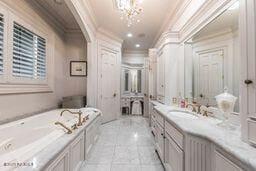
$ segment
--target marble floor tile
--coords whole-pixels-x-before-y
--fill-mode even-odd
[[[110,164],[112,162],[114,154],[115,147],[113,146],[94,146],[87,160],[86,159],[86,163],[99,164]]]
[[[117,137],[117,146],[136,146],[137,140],[138,140],[138,136],[136,132],[131,132],[133,133],[129,132],[131,133],[121,134]]]
[[[164,169],[162,165],[163,164],[158,164],[160,165],[141,165],[140,170],[141,171],[164,171]]]
[[[96,145],[105,146],[115,146],[117,142],[117,134],[102,134],[104,135],[100,135],[98,141],[97,140]]]
[[[137,147],[131,146],[116,146],[115,152],[113,160],[113,164],[140,164],[140,163]]]
[[[80,171],[111,171],[111,166],[110,164],[106,165],[100,164],[87,164],[83,165],[80,169]]]
[[[138,138],[136,142],[136,145],[139,146],[152,146],[153,147],[154,146],[154,142],[152,137],[150,136],[138,136]]]
[[[161,164],[161,162],[156,152],[155,153],[155,148],[153,147],[144,147],[140,146],[142,147],[138,147],[138,151],[141,165],[142,164],[149,164],[147,165]]]
[[[148,125],[148,120],[140,116],[122,116],[117,120],[101,125],[100,130],[100,135],[98,140],[93,148],[90,153],[80,170],[83,171],[164,171],[163,167],[156,153],[155,153],[153,136],[150,129]]]
[[[114,165],[116,164],[112,165],[111,170],[112,171],[140,171],[141,170],[140,165]]]

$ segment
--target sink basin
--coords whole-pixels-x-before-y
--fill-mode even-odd
[[[197,119],[200,117],[196,115],[192,112],[184,110],[185,111],[179,110],[171,110],[168,112],[172,115],[179,117],[190,119]]]

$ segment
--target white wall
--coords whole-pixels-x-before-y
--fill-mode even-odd
[[[54,88],[53,92],[47,93],[20,94],[6,95],[0,95],[0,121],[23,115],[24,114],[32,113],[43,110],[51,108],[56,108],[59,104],[63,96],[74,94],[86,93],[86,78],[80,81],[80,78],[72,79],[73,83],[79,80],[79,82],[83,82],[84,87],[79,87],[76,85],[70,84],[68,85],[66,84],[69,78],[68,71],[69,73],[69,60],[72,58],[76,59],[80,59],[85,56],[82,48],[86,46],[84,39],[82,44],[79,39],[80,44],[73,41],[68,40],[66,44],[64,37],[54,30],[46,20],[38,14],[28,2],[24,0],[13,1],[7,0],[2,0],[15,14],[27,20],[32,20],[34,24],[43,26],[48,29],[46,30],[54,36],[52,44],[54,44],[54,72],[52,73],[54,76]],[[2,2],[0,5],[3,6]]]

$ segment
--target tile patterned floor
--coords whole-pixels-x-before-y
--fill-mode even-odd
[[[149,128],[147,120],[145,118],[136,116],[127,116],[119,119],[115,121],[105,124],[100,127],[101,133],[100,137],[91,152],[89,157],[83,164],[80,171],[162,171],[164,170],[160,161],[155,151],[153,144],[153,138]]]

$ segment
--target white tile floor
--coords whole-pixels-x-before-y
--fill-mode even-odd
[[[147,120],[145,118],[136,116],[123,117],[115,121],[102,125],[100,129],[101,133],[100,137],[96,144],[93,148],[89,157],[83,164],[81,171],[162,171],[164,170],[160,161],[155,151],[153,144],[153,138],[149,128]]]

